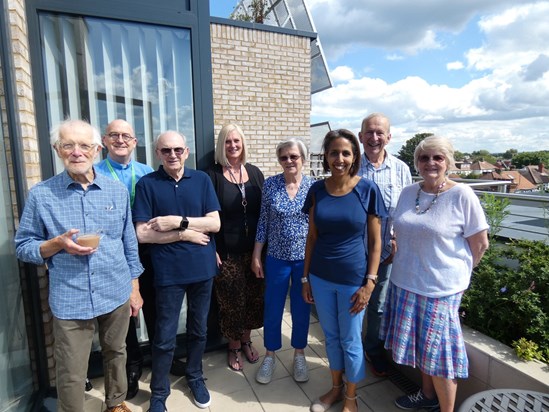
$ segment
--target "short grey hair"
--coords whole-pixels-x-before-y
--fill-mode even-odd
[[[384,114],[380,112],[375,112],[370,114],[362,120],[361,127],[361,132],[364,132],[364,127],[367,122],[375,118],[381,118],[386,120],[387,122],[387,132],[390,133],[390,129],[391,125],[390,119]]]
[[[98,129],[85,120],[73,119],[68,118],[63,121],[57,124],[51,128],[50,133],[50,144],[53,146],[57,146],[60,140],[62,135],[67,131],[65,130],[77,126],[83,127],[85,128],[89,128],[93,139],[93,143],[101,147],[102,147],[101,135]]]
[[[231,123],[222,127],[218,135],[217,143],[215,151],[215,162],[223,166],[229,166],[229,162],[226,156],[225,147],[225,142],[228,136],[231,132],[235,131],[239,134],[242,143],[242,147],[241,164],[244,165],[247,163],[248,152],[245,135],[241,128],[237,124]]]
[[[154,148],[157,149],[158,149],[158,143],[159,141],[164,135],[169,134],[175,134],[181,137],[183,141],[184,146],[187,147],[186,137],[181,133],[177,131],[173,130],[168,130],[159,134],[156,138],[154,142]]]
[[[278,159],[282,151],[288,148],[297,146],[303,160],[305,162],[308,158],[308,151],[306,146],[302,139],[293,137],[279,143],[276,148],[276,155]]]
[[[419,161],[419,157],[423,152],[428,151],[439,151],[444,156],[446,160],[447,170],[455,167],[454,150],[453,146],[448,138],[440,136],[432,135],[427,137],[418,144],[414,152],[414,165],[415,169],[419,172],[419,167],[418,169]]]

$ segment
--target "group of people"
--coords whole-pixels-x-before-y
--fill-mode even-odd
[[[214,166],[206,173],[184,166],[190,151],[185,137],[177,131],[165,131],[155,140],[155,152],[161,164],[156,171],[131,159],[138,140],[130,124],[120,118],[108,124],[103,137],[86,121],[68,120],[51,130],[51,143],[66,170],[31,189],[15,239],[18,259],[48,266],[54,329],[58,411],[83,411],[84,390],[90,346],[97,326],[103,359],[107,411],[130,411],[124,401],[136,395],[143,364],[136,333],[135,317],[142,307],[152,350],[150,412],[164,412],[170,391],[169,374],[185,375],[196,406],[206,409],[212,401],[203,377],[202,360],[206,344],[207,320],[212,292],[218,302],[220,331],[228,341],[227,362],[232,371],[243,371],[245,358],[251,364],[261,361],[255,376],[258,383],[269,384],[276,368],[276,351],[282,348],[281,330],[284,307],[289,290],[292,325],[293,379],[304,383],[310,378],[305,356],[311,307],[314,303],[324,335],[332,380],[330,389],[311,403],[311,412],[323,412],[343,400],[343,412],[357,411],[357,384],[366,376],[366,359],[376,375],[387,375],[388,365],[384,349],[389,350],[395,362],[420,368],[423,386],[417,393],[397,398],[396,405],[403,409],[441,406],[441,411],[453,411],[458,378],[467,377],[468,365],[458,317],[458,306],[473,269],[487,248],[487,225],[480,203],[470,188],[447,179],[447,171],[453,163],[453,149],[447,138],[428,137],[415,148],[415,166],[423,181],[413,184],[408,166],[385,150],[391,138],[389,118],[379,112],[364,118],[358,138],[345,128],[328,132],[323,142],[323,169],[329,176],[319,182],[302,173],[308,150],[302,140],[293,137],[278,144],[275,153],[283,172],[268,178],[250,162],[245,134],[237,124],[224,125],[218,136]],[[186,339],[186,366],[174,359],[179,318],[184,296],[187,300]],[[251,338],[251,331],[263,327],[265,354],[262,360]],[[78,236],[90,232],[100,233],[100,246],[80,245]],[[94,165],[103,145],[108,157]]]

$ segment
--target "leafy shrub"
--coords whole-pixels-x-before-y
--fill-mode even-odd
[[[496,242],[493,231],[498,231],[498,216],[489,219],[497,226],[492,228],[491,245],[482,260],[473,272],[470,286],[463,296],[461,311],[462,318],[465,324],[503,343],[514,347],[518,355],[524,359],[538,359],[549,363],[549,245],[539,241],[515,240],[506,243]],[[498,198],[483,199],[483,205],[487,214],[491,211],[497,213],[502,213],[497,205],[489,204],[487,208],[485,203],[498,203]]]

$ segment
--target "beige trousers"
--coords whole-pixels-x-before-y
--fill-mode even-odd
[[[53,329],[55,338],[54,355],[56,361],[57,407],[57,412],[84,412],[85,382],[92,343],[97,324],[102,353],[106,403],[109,408],[124,402],[127,393],[126,360],[126,346],[125,341],[129,323],[130,306],[129,301],[113,311],[90,320],[64,320],[53,317]]]

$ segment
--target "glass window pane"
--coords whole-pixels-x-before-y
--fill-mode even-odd
[[[14,236],[14,230],[11,199],[3,133],[3,127],[0,127],[0,262],[2,285],[0,289],[0,411],[10,412],[27,410],[33,389],[31,366],[25,322],[24,309],[18,264],[16,259],[13,240]],[[2,112],[0,109],[0,125],[4,126],[1,117]]]
[[[138,161],[149,164],[155,168],[158,164],[152,143],[157,135],[166,130],[177,130],[186,136],[191,152],[187,165],[195,168],[195,131],[192,80],[190,30],[186,29],[84,17],[76,17],[44,13],[40,15],[40,27],[43,39],[42,50],[50,127],[67,117],[88,119],[93,124],[103,129],[109,122],[117,118],[125,119],[134,126],[138,140],[138,146],[134,153]],[[55,172],[62,171],[62,164],[56,159]]]

